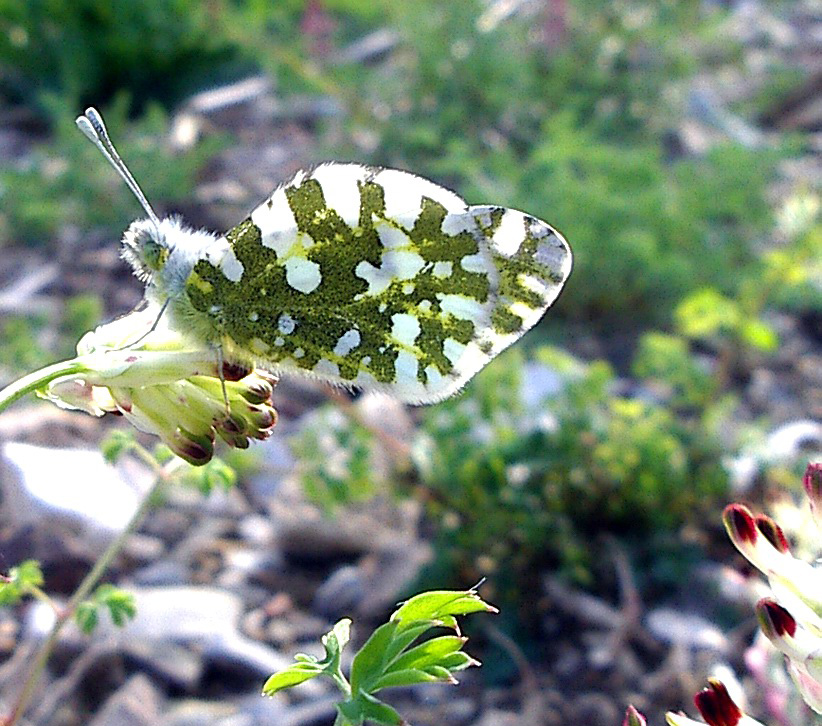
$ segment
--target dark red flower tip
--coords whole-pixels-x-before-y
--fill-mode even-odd
[[[797,626],[795,618],[791,615],[789,611],[775,601],[769,598],[764,598],[756,604],[756,613],[761,627],[766,636],[770,639],[778,637],[782,637],[786,634],[792,637],[795,635]]]
[[[815,501],[822,497],[822,462],[813,462],[809,463],[803,476],[803,485],[806,492],[811,499]]]
[[[743,717],[743,713],[731,698],[726,688],[722,682],[716,679],[709,679],[709,686],[695,695],[694,701],[697,708],[705,721],[711,726],[736,726]]]
[[[251,369],[241,364],[228,362],[224,362],[222,366],[223,379],[226,381],[238,381],[245,377],[251,373]]]
[[[757,538],[757,528],[755,520],[749,509],[743,505],[736,503],[727,506],[723,513],[723,520],[726,526],[730,531],[733,537],[743,542],[755,543]]]
[[[789,552],[789,544],[783,532],[777,523],[771,518],[764,514],[758,515],[755,519],[756,525],[758,529],[767,540],[778,550],[783,553]]]
[[[628,705],[622,726],[646,726],[647,724],[645,717],[639,712],[636,709],[633,705]]]

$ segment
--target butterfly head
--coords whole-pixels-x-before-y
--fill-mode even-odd
[[[149,219],[143,219],[133,222],[125,232],[122,242],[122,256],[131,266],[136,276],[143,281],[149,281],[162,271],[169,257],[170,252],[162,221],[159,226]]]

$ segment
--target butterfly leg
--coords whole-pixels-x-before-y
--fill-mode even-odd
[[[227,395],[224,366],[225,364],[222,346],[218,344],[215,346],[215,350],[217,358],[217,366],[218,374],[221,384],[222,392],[225,406],[226,416],[230,416],[230,408]]]
[[[120,351],[135,347],[150,335],[156,330],[162,317],[166,310],[171,299],[167,299],[162,305],[158,314],[148,331],[141,335],[136,340],[115,349],[116,351]]]

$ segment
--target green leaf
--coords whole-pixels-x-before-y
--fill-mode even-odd
[[[30,593],[32,588],[38,588],[43,585],[44,580],[40,563],[33,559],[29,559],[10,569],[8,575],[0,580],[0,606],[16,604],[23,596]]]
[[[320,665],[312,665],[305,662],[301,662],[292,665],[286,669],[269,677],[263,687],[263,695],[272,696],[277,692],[300,684],[315,677],[323,674],[324,670]]]
[[[320,662],[313,656],[299,653],[294,656],[296,662],[284,670],[271,676],[263,686],[263,695],[272,695],[278,691],[298,685],[319,675],[339,675],[339,662],[342,650],[349,641],[351,619],[342,619],[336,623],[332,629],[321,638],[325,651],[325,656]]]
[[[132,448],[136,439],[131,431],[114,430],[101,441],[100,446],[101,451],[104,458],[108,463],[113,464],[126,452]]]
[[[460,650],[463,646],[467,639],[459,636],[448,635],[434,638],[414,647],[392,662],[387,672],[412,668],[423,668],[429,665],[438,664],[442,658]]]
[[[98,616],[97,605],[91,601],[85,601],[80,603],[74,613],[74,617],[81,631],[88,636],[96,627],[98,623]]]
[[[475,612],[497,612],[496,608],[486,603],[472,590],[466,591],[431,591],[414,596],[400,606],[391,616],[391,620],[403,623],[418,620],[442,620],[447,616],[463,615]],[[452,618],[447,621],[449,625],[454,622]]]
[[[414,623],[406,622],[403,630],[397,632],[386,650],[386,662],[391,663],[398,655],[415,641],[420,635],[433,627],[439,625],[438,621],[424,620]]]
[[[361,707],[361,712],[364,718],[386,726],[405,726],[407,723],[398,713],[395,709],[373,697],[366,694],[362,694],[360,699]]]
[[[480,665],[481,663],[466,653],[460,651],[443,657],[437,664],[446,668],[451,672],[461,671],[469,667]]]
[[[326,654],[325,661],[338,660],[343,649],[350,640],[350,632],[351,620],[346,618],[337,622],[329,633],[323,636],[322,641]]]
[[[113,623],[119,627],[124,626],[129,619],[133,619],[136,614],[136,604],[133,594],[127,592],[110,584],[104,584],[99,586],[95,592],[94,599],[97,604],[107,608]]]
[[[350,678],[352,691],[355,694],[362,690],[368,690],[369,684],[382,675],[387,649],[398,627],[398,623],[392,620],[376,629],[354,657],[351,668],[351,674]]]
[[[779,344],[779,339],[777,334],[772,327],[760,320],[755,319],[744,322],[741,327],[740,334],[742,341],[760,350],[767,352],[771,352],[777,349]]]
[[[385,688],[410,686],[419,684],[444,680],[448,681],[452,680],[446,669],[446,676],[444,679],[430,673],[426,670],[413,668],[388,672],[376,680],[371,689],[372,692],[376,692]]]

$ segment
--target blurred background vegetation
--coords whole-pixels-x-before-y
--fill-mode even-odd
[[[783,97],[808,79],[803,65],[773,54],[754,83],[750,57],[722,2],[555,0],[517,2],[350,0],[27,0],[0,0],[0,94],[4,124],[20,133],[5,140],[0,169],[0,246],[49,258],[70,235],[113,242],[139,210],[97,153],[75,129],[72,120],[88,104],[101,108],[124,158],[154,204],[164,212],[184,211],[194,225],[214,219],[195,201],[203,184],[232,171],[220,154],[249,138],[249,131],[206,122],[193,143],[174,143],[169,131],[195,94],[253,76],[268,76],[281,109],[294,109],[314,98],[316,113],[265,117],[256,133],[273,134],[298,125],[311,147],[302,164],[336,158],[406,168],[457,190],[473,203],[491,202],[526,210],[561,229],[575,252],[575,271],[560,301],[537,331],[485,371],[462,397],[419,413],[410,455],[385,471],[372,463],[382,440],[366,422],[323,415],[291,436],[306,490],[333,512],[387,491],[422,501],[436,554],[426,584],[456,587],[489,575],[497,605],[528,603],[540,573],[550,567],[600,593],[615,587],[605,553],[613,536],[620,537],[641,570],[642,587],[653,593],[672,586],[695,555],[695,539],[682,534],[695,525],[713,527],[728,496],[729,474],[723,462],[771,422],[766,411],[740,410],[752,369],[779,353],[781,338],[774,320],[783,314],[808,322],[817,345],[822,304],[822,248],[817,179],[783,175],[785,162],[810,153],[804,129],[767,130],[764,121]],[[63,289],[68,302],[55,313],[7,312],[1,321],[0,358],[4,378],[63,354],[101,315],[119,312],[102,291]],[[746,92],[712,95],[701,84],[737,78]],[[247,188],[235,203],[250,210],[264,194]],[[341,452],[342,459],[315,456],[324,447]]]

